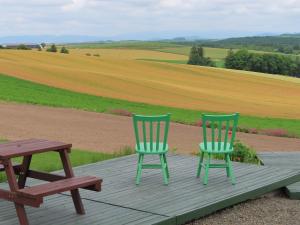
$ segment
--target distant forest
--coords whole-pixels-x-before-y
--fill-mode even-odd
[[[278,74],[296,77],[300,77],[300,59],[294,59],[288,56],[277,54],[261,54],[248,52],[247,50],[241,50],[234,52],[231,50],[225,60],[225,67],[230,69],[234,69],[251,71],[267,73],[274,74]]]
[[[206,40],[186,41],[182,40],[177,42],[185,45],[198,44],[207,47],[221,48],[234,49],[242,49],[255,50],[262,51],[277,52],[288,54],[300,54],[300,34],[283,34],[276,36],[265,36],[243,37],[231,38],[220,40]],[[175,42],[179,39],[174,39]]]

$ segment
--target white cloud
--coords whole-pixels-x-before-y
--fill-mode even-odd
[[[76,11],[81,9],[87,4],[88,0],[72,0],[71,2],[66,4],[61,7],[63,9],[61,10],[68,11]]]
[[[186,36],[198,34],[217,34],[234,32],[249,33],[282,32],[300,32],[298,24],[300,23],[300,0],[25,0],[0,0],[0,35],[31,34],[77,34],[106,36],[106,37],[125,34],[135,34],[142,33],[149,34],[148,37],[162,35],[162,36],[175,35],[182,35]]]

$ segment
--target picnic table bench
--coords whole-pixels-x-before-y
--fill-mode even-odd
[[[39,207],[43,202],[43,197],[67,191],[70,191],[77,214],[85,214],[85,212],[78,189],[81,188],[99,192],[101,188],[102,179],[93,176],[75,177],[69,158],[69,154],[71,150],[72,144],[68,144],[60,142],[36,139],[30,139],[26,140],[16,141],[0,144],[0,171],[5,172],[6,173],[9,186],[9,190],[0,189],[0,198],[9,201],[14,202],[18,218],[21,225],[29,225],[24,205],[35,207]],[[47,173],[30,169],[30,165],[32,157],[35,154],[48,152],[53,151],[59,153],[65,174],[65,176]],[[25,187],[26,181],[28,177],[49,182],[32,187]],[[11,159],[16,157],[23,157],[23,162],[20,164],[13,164]],[[18,174],[18,180],[16,177]]]

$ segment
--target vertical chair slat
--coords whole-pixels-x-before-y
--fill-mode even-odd
[[[144,120],[142,121],[143,135],[144,149],[147,150],[147,145],[146,130],[146,125]]]
[[[167,140],[169,128],[170,118],[170,114],[168,114],[167,117],[168,118],[165,122],[165,126],[164,137],[163,145],[163,149],[166,149]]]
[[[234,118],[234,122],[232,131],[232,135],[230,144],[230,148],[231,148],[233,147],[235,138],[237,125],[239,116],[238,112]]]
[[[160,138],[160,121],[157,122],[156,137],[156,150],[160,149],[159,148]]]
[[[150,130],[150,151],[153,151],[153,121],[150,121],[149,132]]]
[[[216,150],[215,149],[215,127],[214,120],[212,120],[211,123],[211,129],[212,135],[211,133],[212,139],[212,151]]]
[[[224,141],[224,147],[223,145],[224,150],[227,150],[227,146],[228,136],[229,131],[230,121],[228,120],[227,119],[226,124],[225,136]]]
[[[133,121],[135,136],[136,140],[136,144],[139,151],[140,149],[140,143],[139,134],[138,127],[138,123],[137,119],[135,115],[133,115]]]
[[[206,118],[203,114],[202,120],[203,122],[202,128],[203,126],[203,132],[204,146],[206,150],[207,148],[207,135],[206,128],[207,130],[206,125],[206,121],[207,123]]]
[[[218,151],[222,150],[221,149],[222,135],[222,121],[219,121],[218,126]]]

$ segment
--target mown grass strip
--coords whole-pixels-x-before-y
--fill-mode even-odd
[[[132,102],[122,100],[107,98],[85,94],[70,91],[52,87],[0,74],[0,100],[4,101],[22,103],[43,105],[57,107],[61,107],[78,109],[97,112],[108,113],[115,109],[121,109],[140,114],[147,114],[145,115],[172,113],[172,121],[187,124],[193,124],[200,119],[202,111],[176,108]],[[300,120],[292,119],[271,118],[250,116],[242,115],[239,122],[239,126],[258,129],[276,129],[280,128],[285,130],[300,137]]]
[[[143,58],[139,59],[136,60],[140,60],[145,61],[162,62],[168,63],[179,64],[187,64],[187,60],[172,60],[156,59],[150,59]]]

